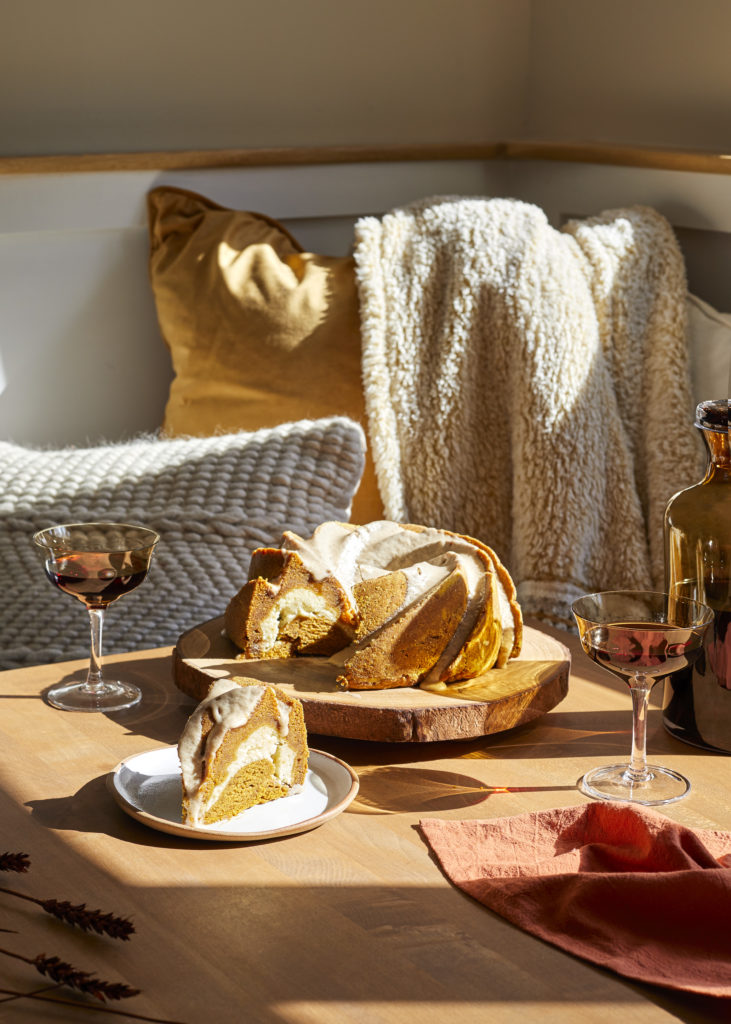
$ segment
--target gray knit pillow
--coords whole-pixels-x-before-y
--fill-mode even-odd
[[[147,579],[138,589],[111,605],[105,619],[103,646],[105,655],[172,644],[188,628],[222,614],[229,598],[245,582],[251,553],[256,547],[276,544],[285,528],[308,536],[320,522],[332,519],[347,520],[364,465],[365,440],[361,426],[344,417],[298,422],[250,433],[166,440],[150,437],[85,449],[41,450],[0,442],[0,561],[3,583],[0,593],[0,669],[85,657],[89,651],[89,620],[82,604],[50,585],[31,537],[35,531],[57,523],[106,520],[134,522],[152,527],[161,535]]]

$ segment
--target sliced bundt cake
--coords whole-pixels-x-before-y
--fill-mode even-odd
[[[296,653],[333,655],[341,669],[338,681],[348,689],[378,689],[471,678],[520,654],[522,635],[522,618],[511,577],[494,552],[481,542],[454,532],[416,525],[379,521],[362,526],[333,522],[322,524],[309,539],[285,532],[279,549],[259,549],[252,558],[249,580],[230,601],[225,614],[225,630],[245,658],[288,657]]]

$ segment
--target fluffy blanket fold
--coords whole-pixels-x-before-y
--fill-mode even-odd
[[[525,614],[566,626],[574,625],[569,606],[579,594],[598,589],[663,586],[662,524],[664,507],[672,494],[696,480],[702,465],[701,445],[692,427],[692,405],[685,322],[686,281],[683,259],[670,225],[657,211],[642,207],[614,210],[555,230],[539,208],[516,200],[435,197],[395,210],[381,219],[365,218],[356,224],[355,253],[361,308],[364,384],[371,442],[386,514],[390,519],[431,524],[476,536],[495,548],[515,577]]]

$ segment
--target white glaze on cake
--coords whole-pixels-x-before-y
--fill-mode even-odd
[[[326,523],[317,528],[311,538],[303,538],[291,533],[285,533],[282,543],[286,549],[296,551],[313,578],[320,580],[330,574],[341,584],[352,604],[356,604],[353,589],[356,583],[378,577],[394,571],[402,571],[406,579],[407,587],[403,602],[394,614],[400,614],[441,582],[457,567],[462,573],[467,583],[468,603],[463,620],[439,659],[424,681],[428,683],[438,679],[458,654],[471,632],[485,598],[485,559],[477,547],[467,539],[433,528],[426,528],[416,531],[390,521],[376,521],[356,528],[337,522]],[[357,644],[352,644],[330,658],[340,665],[349,657]]]

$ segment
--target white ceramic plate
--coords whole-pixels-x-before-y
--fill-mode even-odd
[[[249,808],[237,817],[211,825],[197,826],[181,823],[181,770],[176,746],[167,746],[135,755],[119,763],[107,777],[107,785],[113,797],[123,810],[133,818],[152,828],[171,834],[212,841],[249,841],[291,835],[312,829],[338,815],[352,802],[358,791],[359,783],[357,775],[349,765],[325,752],[311,750],[307,775],[301,792]]]

